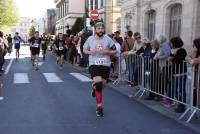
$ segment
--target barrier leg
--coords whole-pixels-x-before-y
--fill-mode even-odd
[[[197,111],[196,109],[195,109],[190,116],[187,121],[187,123],[189,123]]]
[[[190,110],[190,108],[187,108],[187,109],[179,118],[180,121]]]

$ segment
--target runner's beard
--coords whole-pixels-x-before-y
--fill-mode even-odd
[[[100,33],[96,33],[96,35],[99,37],[101,37],[105,34],[102,32],[98,32]]]

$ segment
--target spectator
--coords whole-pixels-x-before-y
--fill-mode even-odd
[[[195,67],[195,70],[194,75],[195,73],[194,80],[194,97],[193,104],[194,106],[198,106],[200,109],[200,91],[199,86],[200,88],[200,82],[197,80],[200,80],[200,66],[199,68],[200,60],[200,38],[198,38],[193,41],[193,46],[192,53],[187,56],[186,58],[187,62]]]
[[[173,64],[169,64],[172,65],[168,67],[173,68],[168,70],[172,70],[171,75],[173,75],[169,78],[172,78],[170,84],[172,85],[172,89],[168,91],[168,95],[171,99],[172,98],[176,99],[181,102],[186,103],[186,86],[187,70],[187,66],[185,60],[187,53],[185,49],[181,47],[184,45],[184,44],[181,38],[179,37],[175,37],[170,40],[171,44],[171,48],[172,48],[171,52],[171,56],[167,59]],[[175,112],[179,113],[183,113],[185,110],[185,105],[184,105],[180,103],[177,105],[177,109],[176,107]]]
[[[150,82],[149,86],[150,84],[150,90],[156,92],[158,92],[158,83],[159,79],[157,70],[159,66],[158,62],[155,60],[152,59],[155,57],[155,56],[159,48],[159,42],[158,44],[157,40],[153,40],[151,43],[151,47],[150,60],[150,79],[149,84]],[[159,100],[159,97],[153,93],[151,91],[148,96],[144,98],[146,99],[144,100],[151,100],[156,99],[154,100]]]
[[[171,52],[170,44],[167,39],[166,35],[162,34],[161,34],[156,37],[157,42],[160,44],[160,49],[159,47],[158,51],[154,57],[154,60],[158,60],[157,61],[159,65],[159,69],[158,67],[157,72],[159,74],[159,78],[160,78],[158,83],[159,89],[159,94],[165,95],[164,94],[168,87],[169,89],[169,84],[167,80],[169,78],[165,77],[168,76],[167,71],[167,58],[170,56]],[[171,106],[171,101],[169,101],[169,104],[167,100],[165,104],[165,101],[162,103],[166,106]],[[158,97],[157,100],[158,100],[162,97]]]
[[[133,49],[135,40],[132,38],[133,34],[132,31],[128,31],[127,34],[127,36],[122,44],[122,52],[126,52],[124,53],[127,54],[127,52],[132,50]]]
[[[132,81],[134,87],[135,86],[139,84],[138,82],[139,70],[141,67],[142,66],[137,63],[134,62],[137,62],[136,59],[140,60],[140,57],[133,58],[136,60],[131,60],[131,59],[131,57],[127,58],[129,59],[127,65],[128,63],[127,67],[129,71],[129,80]],[[141,34],[138,32],[137,31],[134,35],[134,44],[133,48],[129,51],[122,53],[126,56],[127,55],[135,55],[133,54],[140,55],[142,52],[143,54],[144,49],[143,48],[143,43],[141,39]],[[129,31],[127,34],[129,35]],[[131,63],[129,62],[131,61]]]
[[[150,57],[151,51],[151,44],[148,38],[144,38],[142,41],[143,45],[142,46],[136,53],[136,54],[141,55],[145,57]]]
[[[114,34],[114,38],[120,38],[118,39],[117,39],[120,45],[124,44],[123,43],[123,39],[120,35],[120,31],[116,31]]]
[[[169,42],[167,41],[167,37],[163,34],[161,34],[157,36],[156,39],[160,45],[160,47],[157,53],[154,58],[154,60],[158,60],[159,58],[159,60],[166,59],[170,56],[171,50]]]

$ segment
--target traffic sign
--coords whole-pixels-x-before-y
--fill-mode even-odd
[[[91,19],[95,21],[99,19],[99,14],[97,10],[92,10],[90,14],[91,18]]]

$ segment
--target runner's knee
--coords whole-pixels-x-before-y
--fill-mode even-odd
[[[103,87],[103,82],[97,82],[94,84],[96,91],[97,91],[101,92]]]

